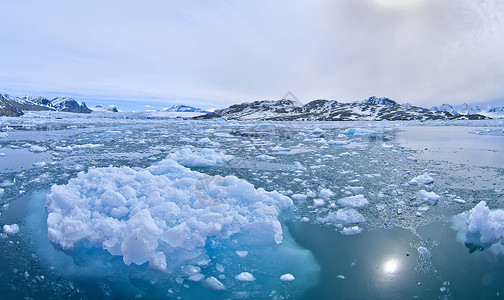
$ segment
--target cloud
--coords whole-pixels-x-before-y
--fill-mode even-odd
[[[278,99],[291,90],[303,103],[318,98],[329,98],[344,101],[360,100],[372,95],[385,96],[404,102],[429,105],[445,102],[457,103],[485,101],[504,97],[504,62],[501,58],[504,48],[503,10],[499,0],[470,1],[466,0],[410,0],[411,6],[397,5],[397,0],[285,1],[201,1],[179,2],[155,1],[96,1],[76,2],[51,0],[43,3],[37,1],[9,2],[5,4],[1,27],[0,37],[6,46],[0,48],[0,80],[3,90],[25,93],[60,91],[91,97],[118,98],[128,100],[173,103],[184,100],[199,105],[224,106],[238,102],[262,99]]]

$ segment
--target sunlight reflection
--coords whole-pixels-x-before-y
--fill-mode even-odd
[[[395,273],[399,270],[399,264],[397,260],[395,259],[390,259],[386,261],[385,261],[383,265],[383,269],[385,273],[391,275]]]

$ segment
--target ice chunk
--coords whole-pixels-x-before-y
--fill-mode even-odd
[[[368,200],[362,195],[358,195],[352,196],[342,198],[337,201],[338,204],[345,207],[349,207],[358,208],[363,207],[369,204]]]
[[[363,188],[365,187],[358,186],[354,187],[352,186],[348,186],[350,187],[346,187],[343,189],[347,192],[354,194],[363,193],[365,189]]]
[[[284,282],[290,282],[295,280],[295,278],[292,274],[288,273],[284,274],[280,276],[280,280]]]
[[[410,186],[411,185],[427,184],[431,184],[435,181],[434,180],[429,172],[426,172],[414,178],[409,181]]]
[[[320,197],[327,200],[328,199],[334,196],[334,193],[329,189],[322,189],[321,191],[320,189],[319,195],[318,193],[319,197]]]
[[[343,208],[341,209],[340,209],[335,212],[331,212],[324,220],[332,223],[341,224],[345,225],[350,224],[358,223],[366,221],[365,217],[356,210],[357,209],[351,208]]]
[[[453,219],[453,228],[458,231],[457,238],[465,244],[471,252],[488,248],[494,244],[504,244],[504,210],[500,209],[490,210],[485,201],[481,201],[471,210],[455,216]]]
[[[353,136],[369,136],[376,135],[377,133],[377,132],[372,130],[359,128],[349,128],[342,131],[340,132],[343,134]]]
[[[0,188],[0,196],[4,193],[4,189],[2,188]]]
[[[29,148],[29,151],[34,152],[42,152],[47,151],[47,148],[41,146],[33,145]]]
[[[262,189],[255,189],[252,184],[233,176],[209,176],[186,168],[171,159],[166,159],[146,169],[116,168],[112,167],[90,169],[87,173],[81,172],[65,185],[53,185],[46,201],[48,235],[50,240],[65,249],[71,249],[84,240],[111,253],[122,257],[125,264],[143,264],[148,262],[151,268],[163,270],[167,268],[167,257],[171,257],[169,264],[180,265],[184,264],[183,256],[193,259],[206,256],[206,244],[211,239],[220,243],[237,241],[236,247],[276,244],[283,242],[282,228],[278,219],[280,212],[294,205],[291,199],[276,192],[268,192]],[[173,257],[183,257],[178,260]]]
[[[424,190],[421,190],[417,192],[417,199],[421,201],[427,201],[436,202],[442,197],[433,192],[428,192]]]
[[[352,235],[357,234],[362,232],[362,229],[360,227],[356,226],[351,226],[353,227],[344,227],[341,233],[345,235]]]
[[[178,162],[180,164],[187,167],[211,167],[224,164],[234,158],[230,155],[226,155],[222,153],[217,152],[212,149],[203,149],[198,152],[193,152],[190,148],[186,147],[169,155],[168,158]]]
[[[417,248],[417,252],[418,251],[420,255],[426,256],[430,255],[430,252],[426,247],[420,246]]]
[[[240,281],[244,281],[249,282],[254,281],[256,280],[254,276],[251,273],[247,272],[243,272],[238,275],[235,276],[235,280],[236,279]]]
[[[342,146],[350,144],[350,141],[348,140],[331,140],[326,143],[329,145],[338,146]]]
[[[346,278],[344,275],[339,274],[338,276],[337,274],[337,278],[339,279],[343,279],[342,280]]]
[[[225,291],[226,289],[226,288],[219,280],[212,276],[210,276],[203,281],[203,286],[208,289],[219,291]]]
[[[323,206],[325,205],[325,201],[322,199],[313,199],[314,206],[319,207],[319,206]]]
[[[20,230],[18,224],[13,224],[9,225],[7,224],[3,226],[3,230],[6,234],[10,235],[14,235],[18,233]]]
[[[235,251],[235,252],[239,257],[243,258],[247,256],[248,255],[248,251]]]

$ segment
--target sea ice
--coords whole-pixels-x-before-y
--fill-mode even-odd
[[[41,146],[33,145],[29,148],[29,151],[34,152],[42,152],[47,151],[47,148]]]
[[[90,169],[87,173],[81,172],[65,185],[53,185],[46,201],[48,235],[50,240],[64,249],[72,249],[78,244],[85,241],[107,250],[110,254],[122,256],[125,264],[143,264],[149,261],[149,267],[156,269],[167,269],[167,257],[179,257],[179,261],[171,258],[168,262],[177,265],[184,263],[184,258],[204,257],[206,253],[205,246],[208,240],[217,240],[221,243],[228,242],[232,236],[237,246],[278,244],[282,242],[282,228],[278,218],[280,212],[293,205],[291,199],[276,192],[268,192],[262,189],[255,189],[252,184],[233,176],[209,176],[186,168],[171,159],[166,159],[146,169],[118,168],[111,167]],[[216,283],[211,279],[207,278],[205,282]]]
[[[357,209],[351,208],[343,208],[333,212],[329,213],[327,217],[324,220],[332,223],[345,225],[358,223],[366,221],[365,217],[356,210]]]
[[[503,244],[504,230],[504,210],[500,209],[490,210],[485,201],[480,201],[473,209],[455,216],[453,219],[453,229],[457,230],[458,234],[457,235],[458,240],[464,242],[471,252],[478,249],[482,250],[498,243]]]
[[[203,149],[198,152],[193,152],[190,147],[186,147],[179,151],[169,154],[168,158],[173,160],[186,167],[211,167],[223,164],[233,159],[233,156],[222,153],[217,152],[212,149]]]
[[[254,281],[256,280],[254,276],[251,273],[247,272],[243,272],[238,275],[235,276],[235,280],[236,279],[240,281],[244,281],[249,282]]]
[[[345,235],[352,235],[357,234],[362,232],[362,229],[360,227],[356,226],[351,226],[353,227],[344,227],[341,233]]]
[[[212,276],[210,276],[203,281],[203,285],[204,287],[212,290],[221,291],[225,291],[226,289],[226,288],[219,280]]]
[[[18,224],[13,224],[9,225],[7,224],[3,226],[3,230],[6,234],[10,235],[14,235],[18,233],[20,230]]]
[[[412,185],[417,185],[424,184],[424,185],[428,184],[432,184],[434,181],[434,180],[429,172],[426,172],[414,178],[409,181],[409,184]]]
[[[366,129],[358,128],[349,128],[342,131],[340,132],[343,134],[353,136],[370,136],[375,135],[378,133],[375,131]]]
[[[442,197],[433,192],[428,192],[424,190],[421,190],[417,192],[417,199],[423,201],[437,202],[437,201]]]
[[[337,201],[338,204],[344,207],[348,207],[357,208],[363,207],[369,204],[368,200],[361,194],[353,196],[351,196],[342,198]]]
[[[286,274],[284,274],[280,276],[280,280],[284,282],[290,282],[295,280],[295,278],[292,274],[288,273]]]

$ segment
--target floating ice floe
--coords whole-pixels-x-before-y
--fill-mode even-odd
[[[453,224],[452,228],[457,231],[457,239],[464,243],[471,252],[488,248],[498,250],[497,252],[503,253],[504,231],[504,210],[500,209],[490,210],[485,201],[481,201],[472,209],[466,212],[460,214],[453,217]]]
[[[351,224],[360,223],[366,221],[365,217],[356,210],[357,209],[351,208],[343,208],[333,212],[329,213],[327,217],[324,218],[325,221],[336,224],[347,225]]]
[[[344,227],[341,233],[345,235],[352,235],[357,234],[362,232],[362,229],[360,227],[356,226],[351,226],[353,227]]]
[[[167,263],[181,265],[187,260],[206,256],[205,246],[210,239],[233,245],[230,241],[231,237],[237,246],[269,245],[282,243],[283,237],[282,227],[278,219],[279,213],[293,205],[291,199],[276,192],[268,192],[262,189],[255,189],[252,184],[233,176],[209,176],[186,168],[171,159],[166,159],[148,168],[136,170],[128,167],[116,168],[112,167],[91,169],[86,173],[80,173],[65,185],[53,185],[46,201],[48,235],[50,240],[64,249],[71,249],[81,242],[88,242],[97,247],[101,247],[113,255],[122,256],[124,263],[128,265],[132,263],[139,265],[148,262],[150,268],[163,270],[167,268]],[[203,282],[211,288],[220,289],[219,283],[210,277]],[[167,261],[166,256],[178,257]]]
[[[286,274],[284,274],[280,276],[280,280],[284,282],[290,282],[295,280],[295,278],[292,274],[288,273]]]
[[[329,140],[331,141],[327,141],[328,146],[329,145],[336,146],[344,146],[350,144],[350,141],[348,140]]]
[[[410,185],[416,185],[425,184],[423,185],[431,184],[435,181],[434,180],[429,172],[426,172],[412,179],[407,183]]]
[[[42,152],[47,151],[47,148],[41,146],[33,145],[29,148],[29,151],[34,152]]]
[[[352,196],[342,198],[337,201],[338,204],[342,206],[347,207],[358,208],[363,207],[369,204],[368,200],[362,195],[358,195]]]
[[[343,134],[351,136],[369,136],[376,135],[377,133],[377,132],[372,130],[360,128],[349,128],[342,131],[340,132]]]
[[[254,281],[256,280],[252,273],[247,272],[243,272],[238,275],[234,278],[240,281],[244,281],[249,282]]]
[[[18,224],[13,224],[9,225],[7,224],[3,226],[3,230],[6,234],[10,235],[14,235],[18,233],[19,233],[20,229]]]
[[[233,159],[233,156],[227,155],[221,152],[217,152],[212,149],[203,149],[199,152],[195,151],[193,152],[190,147],[186,147],[179,151],[169,154],[168,158],[173,160],[186,167],[211,167],[226,164],[224,163],[228,162]]]
[[[417,192],[417,199],[421,201],[428,201],[436,203],[436,202],[442,197],[433,192],[428,192],[424,190],[421,190]]]

